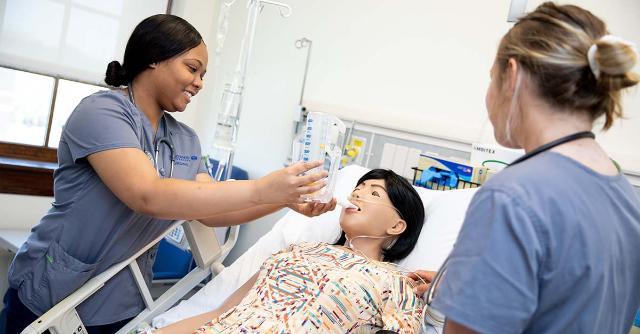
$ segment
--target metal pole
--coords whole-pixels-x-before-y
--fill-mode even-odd
[[[214,140],[214,151],[220,155],[218,168],[215,174],[216,182],[220,179],[229,179],[231,175],[233,164],[235,146],[237,139],[239,124],[239,120],[243,106],[243,93],[244,89],[246,72],[254,42],[258,16],[265,3],[279,7],[281,17],[288,17],[291,13],[291,7],[285,4],[269,0],[249,0],[247,19],[243,38],[241,44],[240,55],[232,81],[226,85],[222,100],[222,110],[219,111],[216,133],[216,137]],[[234,0],[229,3],[225,3],[226,6],[231,6],[236,1]],[[224,167],[227,170],[223,173]]]
[[[241,48],[241,57],[238,63],[237,72],[238,77],[234,78],[238,82],[232,82],[230,89],[235,90],[235,93],[239,95],[238,105],[232,137],[232,142],[235,144],[239,127],[239,120],[243,106],[243,97],[245,77],[255,36],[256,26],[257,21],[260,10],[261,4],[259,0],[250,0],[248,16],[245,31],[245,36],[248,36],[248,39],[243,41]],[[225,178],[227,180],[231,178],[234,156],[234,151],[229,152],[228,160],[226,165]]]
[[[308,39],[303,37],[303,38],[296,41],[295,46],[299,49],[308,46],[306,61],[303,78],[301,93],[299,103],[300,106],[302,106],[304,93],[305,90],[308,71],[310,60],[312,45],[312,41]]]

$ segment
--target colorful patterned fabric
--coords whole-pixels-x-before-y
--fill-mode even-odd
[[[423,304],[421,299],[413,293],[412,281],[404,276],[391,265],[366,259],[345,248],[321,243],[300,243],[273,255],[263,263],[256,282],[247,295],[238,305],[197,330],[196,334],[224,333],[371,333],[382,329],[403,333],[418,333]]]

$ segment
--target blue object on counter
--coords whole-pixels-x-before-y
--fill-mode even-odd
[[[419,186],[430,188],[428,183],[431,182],[440,186],[445,186],[453,188],[457,187],[458,181],[458,175],[454,172],[444,170],[433,167],[430,167],[429,169],[422,171],[421,177],[417,184]]]
[[[639,309],[636,315],[635,319],[634,326],[639,327],[640,327],[640,309]]]

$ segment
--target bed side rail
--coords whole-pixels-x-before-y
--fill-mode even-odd
[[[237,242],[239,230],[239,226],[230,227],[229,234],[225,243],[221,247],[218,242],[212,244],[211,239],[217,240],[213,229],[205,226],[197,222],[189,222],[184,225],[186,235],[189,245],[195,245],[190,248],[197,266],[188,274],[177,282],[137,316],[117,332],[117,334],[126,334],[134,330],[143,322],[149,322],[157,316],[163,313],[171,307],[206,278],[210,275],[214,276],[221,272],[225,267],[222,263],[233,247]]]
[[[23,330],[21,334],[31,334],[42,333],[48,330],[54,334],[87,334],[86,329],[75,308],[106,284],[105,283],[123,269],[129,267],[133,274],[139,291],[145,303],[146,308],[141,313],[117,333],[127,333],[137,327],[140,322],[149,320],[165,311],[172,306],[187,293],[210,275],[219,273],[224,267],[221,263],[236,243],[239,230],[238,226],[231,227],[227,241],[221,246],[218,241],[213,228],[207,227],[195,221],[189,222],[183,220],[175,222],[163,233],[126,260],[114,265],[88,281],[81,287],[58,303]],[[183,224],[197,267],[174,285],[155,301],[152,298],[136,259],[160,241],[174,229]]]

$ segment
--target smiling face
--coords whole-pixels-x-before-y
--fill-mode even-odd
[[[402,219],[389,198],[386,188],[385,181],[381,179],[371,179],[363,182],[354,189],[351,195],[351,202],[359,208],[355,209],[347,209],[343,210],[340,220],[340,226],[347,236],[351,238],[358,236],[382,236],[397,235],[403,232],[406,227],[406,223]]]
[[[171,112],[180,112],[184,111],[191,100],[203,87],[203,79],[207,69],[208,61],[208,55],[205,43],[201,43],[196,47],[191,49],[177,56],[158,63],[151,66],[153,70],[153,80],[155,83],[157,100],[162,109]]]

